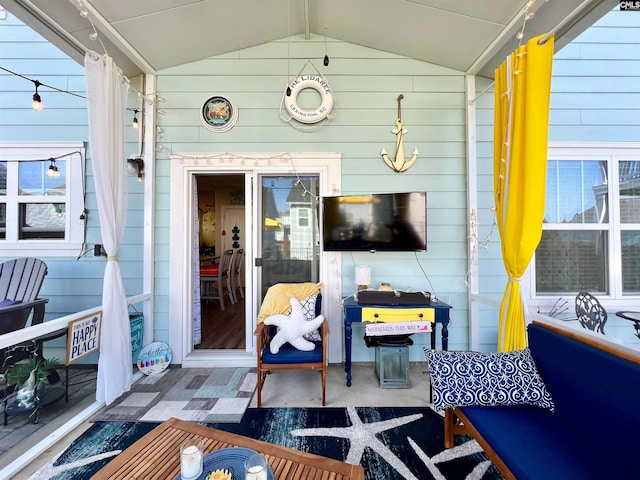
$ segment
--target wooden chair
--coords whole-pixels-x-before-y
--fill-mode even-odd
[[[604,334],[604,326],[608,318],[607,313],[598,300],[591,293],[582,291],[578,293],[575,300],[575,309],[577,318],[581,326],[589,330]]]
[[[243,299],[244,298],[244,294],[242,281],[241,274],[244,261],[244,249],[240,249],[236,250],[233,261],[233,265],[231,271],[231,283],[232,293],[236,304],[238,301],[238,297],[236,291],[238,289]]]
[[[287,343],[282,346],[277,354],[271,354],[269,347],[269,343],[277,331],[275,326],[270,326],[263,323],[259,324],[254,333],[257,343],[257,406],[261,408],[262,400],[261,391],[267,375],[273,372],[285,370],[313,370],[320,371],[322,384],[322,405],[326,406],[326,391],[327,359],[329,328],[327,319],[325,319],[320,328],[321,340],[316,342],[315,350],[309,351],[299,351]],[[322,295],[318,294],[316,302],[316,316],[320,314]]]
[[[224,300],[225,290],[225,282],[226,284],[226,293],[233,305],[235,302],[231,288],[231,270],[233,263],[233,259],[234,253],[233,248],[223,251],[218,263],[211,265],[205,265],[200,267],[201,292],[206,292],[201,295],[201,300],[219,300],[222,312],[225,310]],[[212,283],[216,284],[215,291],[212,287]]]
[[[47,272],[47,266],[42,260],[31,258],[19,258],[0,263],[0,334],[5,334],[25,328],[30,321],[31,325],[41,324],[44,320],[45,306],[49,299],[38,299],[39,292]],[[4,374],[10,365],[34,356],[42,357],[42,343],[49,339],[47,335],[35,339],[8,347],[0,351],[0,369]]]

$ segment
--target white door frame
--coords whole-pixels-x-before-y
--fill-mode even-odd
[[[256,188],[251,184],[258,174],[267,175],[283,174],[292,175],[303,175],[318,174],[320,178],[320,195],[336,195],[341,193],[341,154],[332,152],[303,153],[171,153],[169,289],[169,343],[173,353],[173,362],[189,367],[255,366],[255,341],[245,350],[193,350],[193,330],[188,319],[193,319],[193,269],[191,241],[193,233],[192,211],[193,207],[192,176],[198,174],[245,174],[245,230],[252,238],[246,242],[247,265],[253,265],[254,252],[258,251],[257,238],[252,220],[259,217],[257,202],[252,200]],[[335,363],[342,362],[342,311],[340,307],[341,287],[341,255],[335,251],[321,254],[320,279],[324,284],[322,309],[334,334],[330,336],[329,349],[329,361]],[[255,294],[251,294],[252,300],[246,297],[246,317],[254,319],[252,325],[246,327],[251,333],[254,329],[258,301]],[[257,280],[252,267],[245,270],[247,292],[257,292]]]

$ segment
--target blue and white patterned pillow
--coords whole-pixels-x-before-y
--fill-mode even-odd
[[[433,391],[434,410],[443,410],[449,408],[475,405],[484,406],[531,405],[555,411],[555,406],[548,390],[539,374],[529,349],[500,353],[484,353],[465,351],[441,351],[425,348],[424,352],[429,366]]]
[[[315,310],[316,306],[317,294],[312,294],[300,300],[300,303],[303,309],[304,314],[307,321],[312,320],[316,318]],[[313,330],[313,331],[303,336],[308,341],[321,341],[321,336],[318,330]],[[291,309],[285,315],[291,315]]]

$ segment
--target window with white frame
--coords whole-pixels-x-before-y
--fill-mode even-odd
[[[304,208],[300,208],[299,210],[298,208],[298,226],[301,227],[308,227],[309,225],[309,209]]]
[[[0,250],[3,256],[51,256],[80,255],[84,243],[86,214],[84,200],[84,165],[85,151],[83,142],[55,142],[51,143],[0,143]]]
[[[640,144],[594,144],[550,146],[548,154],[546,201],[542,238],[535,255],[535,289],[538,296],[576,293],[582,290],[615,298],[640,295]]]

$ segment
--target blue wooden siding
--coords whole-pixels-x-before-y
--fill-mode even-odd
[[[168,152],[301,151],[336,151],[342,154],[342,193],[385,192],[423,190],[428,191],[428,251],[424,253],[343,254],[343,295],[351,295],[354,289],[354,263],[372,266],[372,286],[385,281],[400,289],[433,290],[440,298],[453,304],[454,321],[450,336],[451,348],[465,348],[467,344],[466,288],[463,281],[466,268],[466,212],[464,75],[460,72],[407,58],[328,39],[329,67],[323,67],[324,37],[313,36],[309,41],[296,36],[158,72],[157,91],[165,100],[159,107],[167,113],[158,117],[162,132],[158,142],[165,147],[159,154],[157,196],[163,203],[157,207],[157,276],[161,286],[168,284],[168,234]],[[289,77],[296,76],[307,59],[311,59],[330,84],[336,98],[330,123],[313,132],[301,132],[280,120],[279,108]],[[199,109],[207,98],[216,94],[227,94],[238,104],[239,116],[236,126],[226,133],[211,133],[200,122]],[[417,163],[407,172],[398,175],[387,167],[379,155],[383,146],[391,155],[395,155],[395,137],[392,133],[397,115],[397,96],[403,93],[402,112],[405,129],[404,146],[407,157],[417,147],[420,153]],[[167,298],[155,306],[157,333],[162,337],[168,330]],[[362,332],[355,331],[353,361],[371,361],[374,353],[363,346]],[[424,360],[418,345],[412,352],[412,360]],[[157,291],[159,299],[169,295],[165,288]],[[303,73],[314,73],[313,67],[307,66]],[[420,263],[429,278],[422,274]]]
[[[325,50],[325,38],[314,36],[310,40],[294,37],[160,71],[157,88],[164,114],[158,116],[159,126],[155,207],[156,295],[155,339],[167,341],[169,320],[169,152],[272,151],[338,151],[343,155],[342,192],[351,193],[427,190],[428,194],[428,251],[417,255],[393,253],[344,254],[344,295],[352,294],[354,264],[369,264],[372,268],[372,285],[385,281],[398,288],[428,289],[453,306],[450,348],[468,347],[467,289],[465,285],[467,240],[464,73],[328,38],[329,68],[321,65]],[[614,11],[556,55],[552,88],[550,141],[637,141],[640,104],[640,31],[637,13]],[[85,100],[46,89],[40,90],[46,110],[34,113],[30,107],[33,84],[0,71],[0,141],[87,140],[87,126]],[[9,14],[0,23],[0,61],[3,66],[39,81],[84,94],[84,69]],[[483,241],[491,234],[489,249],[479,248],[480,293],[500,299],[506,281],[501,259],[498,232],[493,230],[492,155],[493,94],[489,92],[476,101],[478,124],[478,240]],[[50,269],[41,294],[49,298],[48,319],[100,304],[104,259],[89,254],[80,258],[44,258]],[[332,85],[336,100],[332,122],[313,133],[299,132],[280,120],[278,110],[287,80],[295,75],[310,57]],[[129,212],[127,228],[119,256],[127,294],[139,293],[142,288],[142,186],[130,179]],[[209,132],[199,121],[199,110],[206,97],[223,93],[234,99],[240,110],[238,125],[224,134]],[[384,147],[393,155],[395,138],[391,132],[396,118],[396,97],[404,93],[405,153],[417,148],[421,153],[414,167],[401,175],[393,172],[380,160],[380,149]],[[87,249],[101,242],[89,148],[87,157]],[[482,306],[480,341],[483,350],[495,350],[497,320],[495,309]],[[362,332],[355,331],[354,361],[370,361],[373,354],[361,345]],[[137,151],[135,130],[128,130],[130,154]],[[490,85],[490,79],[476,78],[477,93]],[[422,360],[418,345],[412,352],[412,360]],[[129,107],[138,105],[132,93]]]
[[[615,9],[587,30],[554,56],[551,94],[549,142],[639,142],[640,134],[640,14]],[[479,238],[483,241],[488,234],[493,217],[493,158],[493,94],[492,90],[478,99],[478,138]],[[501,298],[506,280],[500,253],[499,234],[494,231],[488,250],[479,250],[480,293],[495,299]],[[483,307],[481,313],[481,345],[484,350],[495,350],[497,339],[497,311],[489,307]],[[609,308],[608,334],[633,343],[637,343],[630,326],[615,316],[616,307],[612,304]],[[479,93],[491,83],[479,79],[476,86]],[[573,298],[567,297],[569,310],[573,311]],[[549,306],[543,306],[541,312],[549,311]]]
[[[41,87],[39,91],[45,108],[40,113],[31,109],[31,99],[34,92],[34,83],[0,70],[0,142],[32,142],[77,141],[87,142],[88,132],[86,103],[85,99]],[[100,305],[102,296],[102,281],[106,258],[93,256],[93,245],[101,242],[95,191],[92,175],[91,152],[89,147],[87,153],[85,185],[87,216],[86,256],[80,251],[69,257],[51,257],[44,251],[39,257],[47,263],[48,271],[41,290],[41,296],[49,299],[46,309],[45,321]],[[84,68],[7,12],[7,18],[0,21],[0,65],[12,71],[46,84],[85,96]],[[118,254],[126,292],[130,296],[142,291],[142,212],[143,202],[142,187],[132,176],[129,182],[129,208],[126,231]],[[131,130],[128,149],[133,153],[137,151],[136,134]],[[0,262],[8,258],[2,254],[2,246],[0,242]],[[136,98],[132,92],[130,99],[133,107]]]

